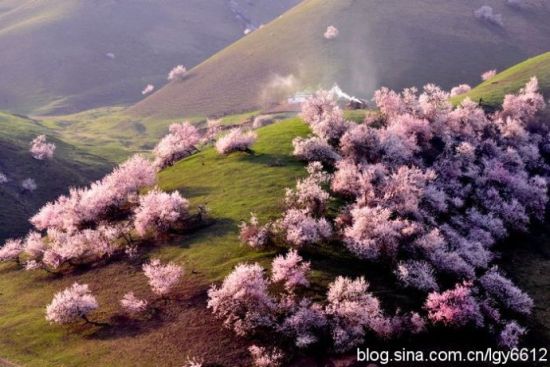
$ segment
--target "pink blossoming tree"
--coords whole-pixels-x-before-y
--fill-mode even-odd
[[[166,297],[174,288],[178,284],[183,273],[183,269],[179,266],[173,263],[169,263],[165,265],[161,264],[160,259],[155,259],[148,263],[143,265],[143,271],[148,280],[152,290],[155,294],[161,297]]]
[[[34,159],[40,160],[51,159],[53,158],[54,153],[56,149],[56,145],[53,143],[48,143],[45,135],[39,135],[31,142],[31,146],[30,151]]]
[[[83,319],[87,322],[89,322],[87,315],[94,310],[98,308],[98,304],[95,298],[86,284],[74,283],[72,286],[56,294],[55,295],[51,303],[46,307],[46,320],[52,323],[64,324],[77,322],[79,319]]]

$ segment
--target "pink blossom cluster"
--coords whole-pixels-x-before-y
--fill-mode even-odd
[[[64,265],[73,266],[95,263],[127,250],[135,250],[136,240],[132,235],[137,232],[141,241],[148,234],[157,235],[174,227],[188,219],[188,201],[177,192],[167,193],[154,189],[140,196],[139,191],[155,182],[156,171],[152,163],[137,154],[120,165],[102,179],[93,183],[88,188],[71,188],[68,196],[62,196],[54,202],[47,203],[31,220],[36,229],[28,234],[24,240],[20,240],[22,247],[20,254],[24,255],[26,270],[33,270],[43,268],[50,271],[63,271]],[[11,246],[1,250],[7,253]],[[11,260],[20,260],[18,256]]]
[[[342,277],[338,277],[330,286],[327,295],[327,299],[328,303],[325,310],[331,326],[331,332],[333,341],[336,349],[342,351],[358,345],[362,343],[367,329],[373,325],[374,321],[382,316],[382,313],[378,299],[368,292],[368,284],[363,278],[353,279]]]
[[[322,303],[312,302],[309,298],[298,296],[297,287],[307,288],[309,284],[308,276],[311,266],[294,250],[290,250],[287,254],[276,257],[272,263],[272,274],[270,280],[264,273],[264,269],[257,264],[240,264],[225,279],[220,287],[212,286],[208,293],[209,297],[208,306],[219,319],[223,320],[225,326],[240,335],[251,335],[261,331],[279,334],[299,348],[305,348],[321,341],[331,342],[337,351],[345,351],[364,342],[365,335],[370,331],[383,338],[393,337],[407,332],[418,333],[425,330],[425,319],[417,313],[402,315],[388,316],[383,313],[378,299],[368,292],[368,283],[362,278],[354,279],[339,277],[329,285],[326,301]],[[269,289],[277,289],[276,284],[283,284],[285,290],[273,295]]]
[[[290,244],[298,248],[307,245],[316,244],[322,241],[327,240],[332,236],[332,225],[324,218],[316,218],[310,215],[306,210],[296,209],[290,209],[285,212],[283,217],[276,223],[278,227],[285,235],[285,240]]]
[[[23,242],[19,239],[8,239],[0,249],[0,261],[15,261],[19,262],[19,255],[24,251],[24,246]]]
[[[489,23],[497,25],[502,27],[504,25],[502,17],[502,15],[495,12],[491,6],[485,5],[474,11],[474,14],[476,18]]]
[[[519,325],[516,321],[509,321],[504,327],[499,336],[499,343],[502,347],[510,349],[518,347],[521,337],[525,334],[527,330],[523,327]]]
[[[174,164],[175,162],[192,154],[197,149],[196,147],[200,141],[201,137],[197,128],[187,122],[179,124],[171,124],[169,128],[169,133],[159,141],[153,152],[155,157],[154,165],[158,168],[161,169]]]
[[[303,258],[298,254],[296,250],[291,250],[285,255],[279,255],[273,260],[272,267],[272,275],[271,280],[275,283],[281,282],[287,290],[291,292],[300,285],[305,287],[309,286],[309,281],[306,279],[310,269],[310,262],[303,262]]]
[[[88,223],[97,223],[125,205],[132,196],[136,195],[139,189],[153,184],[156,179],[155,175],[156,171],[151,163],[141,156],[136,155],[123,163],[102,179],[93,183],[87,188],[72,188],[68,196],[62,196],[55,201],[47,204],[31,219],[31,223],[39,230],[45,230],[51,228],[68,231],[80,228]]]
[[[223,126],[222,121],[221,119],[208,119],[207,121],[206,130],[202,139],[201,140],[202,143],[207,144],[215,142],[218,137],[223,130]]]
[[[276,331],[281,333],[292,340],[298,348],[306,348],[318,342],[327,326],[327,319],[322,304],[312,302],[307,298],[297,301],[291,297],[287,297],[279,302],[279,309],[285,312],[286,316],[276,329]]]
[[[148,303],[146,300],[140,299],[135,296],[133,292],[129,292],[123,296],[123,297],[120,301],[121,306],[129,313],[135,314],[143,312],[147,309]]]
[[[41,160],[48,159],[52,159],[56,148],[56,145],[53,143],[48,143],[45,135],[39,135],[31,142],[31,146],[30,151],[34,159]]]
[[[435,278],[433,267],[427,261],[417,260],[407,260],[399,262],[396,271],[397,278],[402,282],[404,286],[426,291],[438,290],[439,288],[438,284]]]
[[[239,226],[240,230],[240,239],[242,243],[246,244],[254,249],[261,249],[266,247],[269,242],[270,238],[271,228],[271,222],[264,225],[260,225],[259,221],[255,214],[251,212],[251,217],[248,223],[243,221]]]
[[[343,112],[336,102],[333,93],[328,91],[318,91],[316,94],[308,98],[302,105],[302,111],[301,115],[304,120],[310,127],[313,133],[318,137],[330,143],[337,141],[350,126],[351,122],[345,121]]]
[[[452,97],[460,95],[468,92],[471,90],[471,86],[467,84],[461,84],[457,86],[452,88],[450,92],[450,96]]]
[[[300,159],[308,162],[317,161],[331,165],[340,159],[340,157],[328,143],[321,138],[317,137],[301,138],[303,137],[296,137],[292,142],[294,149],[293,154]]]
[[[177,222],[188,215],[188,210],[189,204],[187,200],[181,196],[179,192],[168,193],[155,189],[139,198],[139,206],[135,208],[134,215],[134,226],[137,233],[142,236],[145,236],[147,232],[152,231],[156,233],[160,233],[164,232],[171,227]]]
[[[485,81],[492,79],[497,74],[497,70],[495,69],[491,69],[493,70],[489,70],[481,74],[481,78],[484,82]]]
[[[21,185],[22,189],[26,192],[32,192],[36,190],[37,189],[37,185],[35,180],[32,178],[27,178],[21,181]]]
[[[339,30],[334,26],[330,25],[331,26],[328,26],[323,36],[324,36],[325,39],[331,40],[336,38],[339,34]]]
[[[282,366],[284,355],[280,349],[276,348],[272,348],[270,349],[255,345],[251,345],[249,349],[255,367],[278,367]]]
[[[212,286],[208,292],[208,306],[217,318],[223,320],[224,326],[232,330],[238,335],[245,335],[254,333],[258,329],[263,327],[267,328],[272,326],[274,322],[274,313],[276,306],[275,300],[268,294],[268,279],[263,275],[264,270],[260,265],[256,264],[251,265],[243,264],[239,264],[224,280],[220,287]]]
[[[249,151],[251,147],[255,142],[257,138],[257,134],[252,131],[245,132],[239,128],[235,128],[225,135],[219,138],[215,145],[216,149],[220,154],[224,155],[228,154],[232,152],[241,151]]]
[[[94,310],[98,308],[98,304],[95,297],[92,294],[87,284],[74,283],[72,286],[56,294],[55,295],[51,303],[46,307],[46,320],[52,323],[64,324],[73,323],[81,319],[87,320],[87,315]]]
[[[155,259],[148,263],[143,265],[143,271],[148,280],[152,290],[157,295],[163,297],[168,295],[174,288],[178,284],[183,273],[183,269],[179,266],[173,263],[170,263],[163,265],[159,259]]]
[[[463,284],[458,284],[452,289],[447,290],[441,293],[435,292],[429,294],[427,298],[425,306],[428,312],[428,318],[435,323],[441,323],[445,325],[456,326],[460,327],[470,324],[478,326],[482,326],[484,321],[481,312],[479,303],[472,293],[472,284],[466,282]]]
[[[182,65],[176,65],[169,73],[167,79],[170,81],[176,81],[183,80],[183,79],[187,72],[187,69]]]
[[[323,168],[320,162],[313,162],[308,165],[307,170],[309,174],[306,178],[298,181],[295,189],[286,188],[285,203],[289,208],[295,208],[304,210],[309,213],[316,216],[324,214],[330,196],[323,186],[329,182],[330,176],[323,172]]]
[[[151,84],[148,84],[142,91],[141,93],[142,95],[146,95],[151,93],[155,90],[155,86]]]

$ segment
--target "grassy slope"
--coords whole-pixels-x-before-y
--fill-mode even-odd
[[[177,63],[192,67],[241,37],[245,26],[230,10],[229,0],[185,0],[167,0],[152,2],[148,0],[120,1],[58,0],[39,1],[31,0],[0,0],[0,47],[2,54],[0,61],[0,109],[27,114],[76,111],[99,106],[132,103],[142,98],[141,91],[150,82],[158,87],[165,85],[167,72]],[[255,24],[259,24],[273,18],[298,2],[298,0],[256,0],[252,1],[234,0]],[[115,59],[107,57],[107,53],[114,53]]]
[[[0,241],[9,236],[22,235],[28,228],[27,218],[46,202],[67,191],[68,186],[85,184],[92,179],[96,179],[108,169],[109,165],[105,160],[91,154],[86,153],[72,145],[67,144],[52,136],[51,132],[42,126],[36,121],[3,113],[0,113],[0,171],[8,176],[9,182],[0,185]],[[45,161],[38,161],[32,158],[28,150],[30,141],[39,134],[46,134],[50,140],[56,143],[57,147],[53,160]],[[20,184],[22,180],[29,177],[34,178],[38,186],[37,190],[31,193],[25,193],[21,191]]]
[[[548,52],[529,59],[511,67],[499,73],[493,78],[478,85],[469,92],[454,99],[455,103],[466,97],[468,97],[475,101],[482,99],[484,103],[495,107],[501,104],[506,94],[515,93],[526,84],[533,75],[538,78],[540,89],[546,99],[550,98],[550,52]]]
[[[156,144],[168,131],[168,126],[172,123],[182,121],[178,119],[146,118],[139,118],[125,113],[124,108],[118,107],[108,107],[84,111],[76,114],[56,116],[47,116],[37,117],[41,123],[57,136],[65,141],[72,143],[91,153],[113,162],[119,162],[125,159],[131,154],[138,152],[145,154],[149,154]],[[238,125],[258,115],[258,110],[245,113],[227,116],[221,119],[225,125]],[[206,118],[202,116],[194,116],[184,119],[199,126],[203,126]],[[282,119],[286,114],[279,114],[276,119]]]
[[[254,253],[238,244],[238,222],[249,218],[249,212],[254,211],[263,219],[277,215],[285,187],[293,185],[296,178],[305,174],[303,165],[289,156],[292,137],[307,134],[307,127],[297,120],[288,120],[262,129],[253,156],[239,153],[224,157],[218,156],[213,149],[208,149],[162,172],[159,177],[159,185],[165,189],[178,189],[196,205],[206,202],[217,224],[184,238],[173,239],[168,246],[155,250],[153,255],[174,260],[188,268],[184,284],[180,290],[178,299],[171,301],[169,311],[161,314],[152,320],[137,324],[127,323],[122,325],[111,319],[118,311],[117,301],[126,291],[133,290],[139,295],[148,294],[147,285],[137,266],[124,263],[118,263],[72,276],[53,278],[39,272],[28,273],[18,270],[12,265],[0,265],[0,322],[2,329],[0,336],[0,354],[5,358],[30,366],[150,366],[154,365],[181,366],[187,355],[208,357],[208,362],[216,362],[229,367],[239,366],[245,358],[245,346],[229,333],[220,330],[220,326],[205,310],[205,288],[213,281],[218,280],[239,261],[256,260],[266,262],[270,253]],[[77,280],[89,283],[103,307],[93,318],[112,323],[111,327],[100,328],[48,326],[44,318],[44,308],[56,291]],[[276,160],[281,166],[272,166]],[[190,274],[192,269],[199,274]]]
[[[344,90],[366,97],[379,85],[387,85],[396,89],[433,82],[449,87],[465,82],[475,84],[481,72],[491,68],[503,69],[529,57],[550,49],[550,6],[540,1],[531,1],[532,7],[519,11],[508,7],[500,0],[478,0],[456,1],[422,0],[407,1],[345,0],[340,1],[320,0],[307,0],[277,19],[228,47],[193,69],[183,81],[170,84],[131,108],[132,113],[142,116],[154,115],[168,117],[240,111],[254,108],[259,105],[265,87],[275,74],[284,75],[293,74],[298,80],[298,88],[328,86],[337,81]],[[505,18],[505,27],[501,28],[482,23],[473,17],[473,10],[485,4],[490,5]],[[339,27],[340,37],[331,41],[325,40],[322,35],[329,23]]]

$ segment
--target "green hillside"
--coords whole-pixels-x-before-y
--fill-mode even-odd
[[[395,0],[340,0],[306,0],[269,24],[241,39],[193,69],[184,81],[171,83],[131,108],[130,113],[140,116],[177,117],[240,111],[256,109],[274,88],[268,88],[278,76],[294,75],[294,88],[298,90],[322,86],[329,87],[336,82],[347,92],[369,98],[372,91],[382,85],[396,89],[433,82],[448,88],[461,83],[477,84],[481,72],[494,68],[501,70],[550,49],[550,8],[542,2],[530,2],[528,9],[518,10],[508,6],[501,0],[479,0],[457,1],[422,0],[407,1]],[[504,27],[487,24],[475,18],[473,12],[482,5],[489,5],[504,17]],[[335,25],[340,31],[337,39],[327,40],[322,36],[328,25]]]
[[[538,80],[540,89],[546,99],[550,98],[550,51],[543,54],[529,59],[505,70],[499,73],[491,79],[480,84],[469,92],[455,98],[455,103],[466,97],[468,97],[475,101],[482,100],[484,104],[496,107],[501,104],[506,94],[515,93],[527,83],[531,77],[536,76]]]
[[[52,136],[51,132],[42,126],[36,121],[0,112],[0,171],[8,177],[9,181],[0,185],[0,242],[9,237],[23,234],[29,229],[28,217],[46,202],[66,192],[69,186],[81,185],[99,177],[109,168],[108,162],[96,156],[86,153],[72,145],[67,144]],[[57,147],[53,160],[41,161],[33,159],[29,151],[30,143],[38,134],[46,134],[49,140],[55,143]],[[25,192],[21,189],[21,181],[27,178],[32,178],[36,181],[37,189],[33,193]]]
[[[166,246],[154,250],[150,255],[173,260],[185,266],[186,272],[178,300],[170,301],[169,311],[152,320],[119,325],[116,319],[119,299],[131,288],[138,294],[149,294],[148,286],[139,267],[125,262],[118,262],[80,274],[69,275],[59,278],[49,276],[45,273],[19,271],[11,264],[0,264],[0,322],[3,331],[0,336],[0,357],[31,367],[58,366],[181,366],[188,356],[202,356],[207,358],[209,363],[218,363],[223,366],[243,366],[247,358],[246,344],[231,333],[220,329],[220,325],[205,308],[205,290],[211,282],[222,278],[240,261],[252,260],[267,261],[273,253],[254,252],[238,243],[238,225],[241,220],[247,220],[252,210],[263,219],[277,216],[281,210],[280,201],[284,194],[284,188],[294,185],[296,179],[306,174],[302,164],[290,156],[291,141],[294,136],[307,134],[308,128],[298,120],[289,120],[260,129],[254,155],[239,153],[224,157],[220,156],[211,148],[192,156],[159,174],[160,187],[167,190],[179,189],[194,205],[206,204],[216,221],[214,225],[182,238],[171,238]],[[55,292],[77,280],[90,284],[102,307],[96,318],[112,325],[101,328],[76,327],[70,329],[48,325],[44,318],[44,308]]]
[[[165,84],[168,71],[178,63],[191,67],[240,38],[249,23],[256,25],[267,22],[298,2],[298,0],[209,0],[166,0],[160,1],[140,0],[126,1],[52,0],[45,1],[25,0],[0,0],[0,47],[2,54],[0,61],[0,109],[18,113],[35,114],[73,112],[100,106],[132,103],[142,98],[141,91],[149,83],[159,87]]]

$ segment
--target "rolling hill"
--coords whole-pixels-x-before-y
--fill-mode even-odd
[[[273,18],[298,2],[298,0],[210,0],[165,0],[161,1],[141,0],[130,1],[108,0],[0,0],[0,47],[2,54],[0,61],[0,109],[23,114],[68,113],[100,106],[132,103],[140,99],[143,88],[150,83],[159,87],[166,83],[166,75],[173,66],[181,64],[191,67],[240,38],[246,28],[257,27]]]
[[[546,100],[550,97],[550,52],[548,52],[529,59],[511,67],[499,73],[494,77],[480,84],[467,93],[456,97],[455,101],[459,101],[466,97],[470,97],[474,101],[482,100],[484,104],[495,107],[501,104],[506,94],[515,93],[526,84],[532,76],[536,76],[538,80],[540,89]]]
[[[476,84],[482,71],[494,68],[501,70],[550,49],[550,4],[537,0],[528,0],[526,8],[518,9],[508,6],[502,0],[455,0],[451,1],[423,0],[406,1],[394,0],[379,1],[375,0],[306,0],[270,23],[221,51],[190,71],[184,80],[171,83],[131,108],[129,112],[137,116],[181,117],[202,114],[211,115],[255,109],[282,85],[291,85],[291,89],[298,90],[320,86],[329,87],[336,82],[347,92],[369,98],[372,91],[383,84],[396,89],[433,82],[448,88],[463,82]],[[474,10],[485,4],[492,6],[496,12],[503,15],[504,27],[478,20],[474,15]],[[328,41],[322,36],[329,24],[339,28],[339,37]]]
[[[51,132],[42,126],[36,121],[25,118],[4,113],[0,113],[0,171],[7,176],[8,181],[0,184],[0,244],[5,238],[24,235],[29,228],[28,218],[40,207],[45,203],[68,191],[68,186],[82,185],[101,176],[111,166],[107,161],[77,148],[51,136]],[[33,159],[29,151],[29,142],[40,134],[48,134],[48,140],[54,142],[57,147],[53,160],[40,161]],[[29,192],[22,189],[21,182],[28,178],[33,178],[37,185],[36,191]]]

